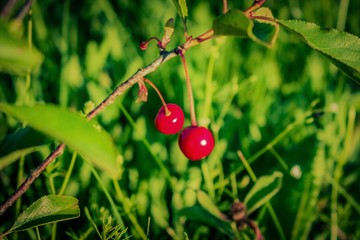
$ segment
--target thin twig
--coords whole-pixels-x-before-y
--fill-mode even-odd
[[[263,5],[266,0],[254,0],[253,4],[247,9],[243,12],[247,15],[250,14],[254,11],[258,9]]]
[[[154,71],[163,63],[178,55],[174,52],[176,51],[170,51],[172,52],[167,52],[154,61],[150,64],[144,68],[140,69],[132,76],[124,82],[117,87],[108,97],[90,112],[87,115],[87,119],[90,120],[92,119],[100,113],[104,108],[113,103],[116,99],[116,98],[122,94],[128,89],[139,81],[143,79],[143,77]]]
[[[104,100],[96,107],[92,111],[87,114],[86,118],[90,120],[94,118],[102,111],[108,106],[114,102],[118,96],[122,95],[125,91],[141,80],[150,73],[155,71],[160,65],[169,60],[177,56],[178,56],[178,46],[175,49],[169,52],[163,52],[162,50],[160,57],[147,66],[139,70],[133,75],[128,79],[122,83]],[[63,143],[58,145],[54,151],[36,168],[18,189],[0,206],[0,215],[2,215],[16,200],[22,196],[30,186],[40,175],[52,161],[62,154],[65,148],[65,144]],[[186,49],[195,46],[204,41],[211,39],[214,31],[210,30],[196,38],[187,41]]]
[[[59,144],[56,149],[43,161],[30,175],[20,186],[0,207],[0,215],[2,215],[17,199],[21,197],[21,196],[40,175],[52,161],[63,153],[65,146],[65,144]]]

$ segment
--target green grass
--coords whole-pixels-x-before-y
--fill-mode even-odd
[[[321,56],[281,28],[276,46],[270,50],[246,39],[218,38],[190,49],[185,53],[193,86],[196,110],[199,124],[209,127],[214,133],[216,145],[212,155],[199,162],[191,162],[182,155],[177,144],[177,136],[165,136],[155,130],[153,120],[161,104],[154,90],[149,87],[148,103],[136,103],[138,86],[133,87],[102,113],[96,120],[112,137],[122,156],[122,178],[117,182],[89,166],[68,148],[27,191],[16,206],[12,206],[0,219],[0,232],[5,232],[13,223],[18,214],[43,195],[58,193],[77,197],[81,211],[80,218],[8,235],[9,239],[67,239],[95,239],[117,231],[123,237],[158,239],[227,239],[228,235],[205,221],[186,220],[180,213],[182,209],[193,206],[196,201],[196,190],[204,190],[223,214],[228,214],[231,205],[237,198],[242,202],[254,183],[250,180],[279,171],[284,174],[282,187],[272,200],[253,213],[249,217],[257,222],[266,239],[339,239],[345,236],[349,239],[360,238],[359,150],[360,142],[360,127],[359,123],[360,101],[359,86]],[[50,103],[81,111],[88,101],[98,104],[120,83],[159,56],[155,44],[151,44],[146,52],[141,51],[137,44],[153,35],[161,37],[164,24],[168,18],[178,16],[171,1],[53,1],[35,1],[32,11],[32,45],[45,55],[43,65],[30,75],[0,74],[0,102],[21,104]],[[360,32],[357,1],[349,1],[348,11],[344,0],[341,5],[327,1],[288,1],[266,1],[265,6],[271,8],[275,17],[282,19],[300,18],[327,27],[343,27],[347,31],[359,36]],[[176,103],[184,108],[187,126],[190,122],[184,71],[179,57],[165,63],[155,72],[147,76],[160,90],[167,101]],[[0,202],[14,192],[22,177],[28,175],[55,147],[57,142],[47,139],[40,150],[23,156],[0,170]],[[188,1],[188,32],[195,36],[209,29],[215,16],[220,14],[222,7],[219,1]],[[12,118],[0,113],[0,141],[23,126]],[[174,47],[183,42],[181,20],[177,17],[175,33],[169,47]],[[237,234],[242,239],[254,239],[253,232],[249,228]],[[25,18],[23,22],[23,35],[26,40],[29,20]],[[229,0],[229,8],[244,4]],[[245,166],[238,154],[239,150],[244,154]]]

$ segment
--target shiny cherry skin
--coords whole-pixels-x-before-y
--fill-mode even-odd
[[[176,105],[178,104],[168,103],[170,104],[166,104],[167,107],[169,111],[167,114],[165,107],[163,106],[160,108],[155,118],[154,123],[156,127],[161,133],[166,134],[174,134],[178,132],[182,129],[184,122],[184,115],[183,111],[180,106]]]
[[[214,147],[215,143],[213,135],[210,130],[204,127],[198,126],[191,126],[183,129],[179,136],[178,141],[179,146],[184,155],[191,160],[200,160],[208,156],[212,151]]]

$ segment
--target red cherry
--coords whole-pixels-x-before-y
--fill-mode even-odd
[[[199,160],[203,158],[208,156],[212,152],[215,143],[214,138],[210,130],[204,127],[194,126],[190,126],[183,129],[179,136],[178,142],[181,150],[185,156],[191,160]]]
[[[168,103],[170,104],[166,104],[167,108],[169,109],[170,113],[167,113],[167,112],[164,106],[161,107],[157,114],[154,122],[157,129],[161,132],[165,134],[174,134],[180,131],[183,125],[184,121],[184,114],[181,108],[176,104]]]

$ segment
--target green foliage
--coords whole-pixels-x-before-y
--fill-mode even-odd
[[[265,17],[268,19],[257,19],[253,20],[246,15],[243,11],[237,10],[230,10],[226,13],[216,18],[213,23],[213,28],[216,36],[234,36],[242,38],[249,38],[258,43],[263,45],[267,47],[273,47],[276,41],[278,35],[279,27],[273,20],[273,16],[269,8],[260,8],[252,15],[255,17]]]
[[[10,26],[2,20],[0,20],[0,71],[4,72],[20,74],[24,75],[28,71],[38,69],[43,61],[43,56],[37,49],[33,47],[30,49],[27,42],[20,37],[18,33],[11,29],[11,26]],[[14,28],[16,28],[16,24],[14,24]]]
[[[188,10],[186,0],[173,0],[173,2],[177,10],[180,17],[184,24],[186,24],[186,19],[188,16]]]
[[[115,177],[119,177],[120,173],[120,169],[119,154],[110,137],[106,132],[102,131],[100,127],[97,127],[90,123],[83,117],[77,114],[53,105],[38,105],[29,107],[27,106],[13,106],[2,103],[0,105],[0,111],[4,112],[10,116],[14,117],[43,133],[48,135],[61,142],[65,143],[80,154],[87,161],[91,164],[98,167],[111,176]]]
[[[14,224],[11,228],[7,233],[10,233],[16,231],[22,231],[31,228],[46,224],[67,220],[79,217],[80,211],[77,199],[73,197],[67,196],[61,196],[50,195],[42,197],[36,201],[18,216]]]
[[[30,154],[31,153],[43,150],[48,147],[46,146],[49,142],[48,139],[44,138],[44,135],[28,127],[27,127],[6,136],[2,141],[0,145],[0,170],[4,169],[9,165],[18,160],[21,156]]]
[[[99,238],[102,240],[113,239],[111,240],[129,239],[130,237],[131,236],[126,236],[127,234],[127,229],[126,229],[121,225],[117,225],[113,226],[112,223],[112,218],[108,211],[103,207],[100,207],[100,208],[96,205],[94,205],[92,210],[94,211],[95,217],[96,220],[92,217],[90,212],[88,208],[85,208],[85,212],[86,216],[92,225],[96,232]],[[101,222],[95,222],[95,221],[99,221],[97,220],[101,220]],[[101,227],[100,229],[98,226],[99,224]]]
[[[301,40],[302,40],[312,48],[318,51],[326,57],[340,69],[350,76],[354,80],[360,85],[360,38],[351,34],[328,28],[322,28],[315,24],[302,21],[292,20],[278,20],[277,22],[290,31],[298,35]]]
[[[250,214],[267,202],[280,190],[282,183],[283,174],[280,172],[275,172],[271,175],[267,176],[262,176],[257,180],[255,184],[251,189],[246,196],[244,200],[245,205],[247,206],[247,210],[248,214]]]

